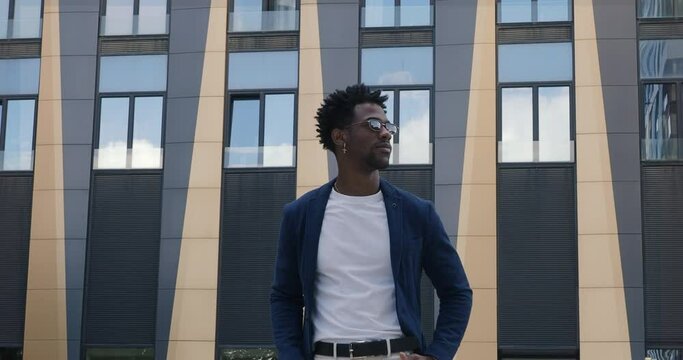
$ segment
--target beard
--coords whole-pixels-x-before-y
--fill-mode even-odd
[[[365,164],[372,170],[381,170],[386,169],[389,165],[389,155],[379,154],[375,151],[371,151],[364,159]]]

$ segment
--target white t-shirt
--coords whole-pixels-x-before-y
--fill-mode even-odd
[[[312,315],[314,330],[314,341],[345,342],[402,337],[402,335],[396,311],[394,282],[391,265],[389,231],[385,206],[381,191],[369,196],[346,196],[333,190],[327,203],[319,241],[315,286],[316,308]]]

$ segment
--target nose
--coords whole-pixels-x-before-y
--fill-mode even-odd
[[[386,141],[387,141],[391,140],[392,136],[390,132],[387,129],[385,125],[381,126],[379,133],[380,138]]]

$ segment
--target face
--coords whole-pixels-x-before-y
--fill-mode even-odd
[[[389,164],[390,155],[392,150],[391,139],[392,136],[386,128],[382,126],[379,131],[375,131],[370,128],[366,122],[368,119],[375,118],[381,120],[383,123],[388,121],[385,112],[379,105],[370,103],[356,105],[354,113],[355,115],[351,126],[344,130],[346,133],[346,140],[348,153],[344,156],[352,161],[356,161],[361,165],[372,171],[386,168]]]

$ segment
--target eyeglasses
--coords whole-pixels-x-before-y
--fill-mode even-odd
[[[363,124],[367,124],[371,130],[377,132],[381,131],[382,126],[386,128],[391,135],[395,135],[398,131],[398,126],[390,122],[383,122],[379,119],[375,118],[370,118],[365,121],[360,122],[349,125],[344,128],[348,128],[356,125]]]

